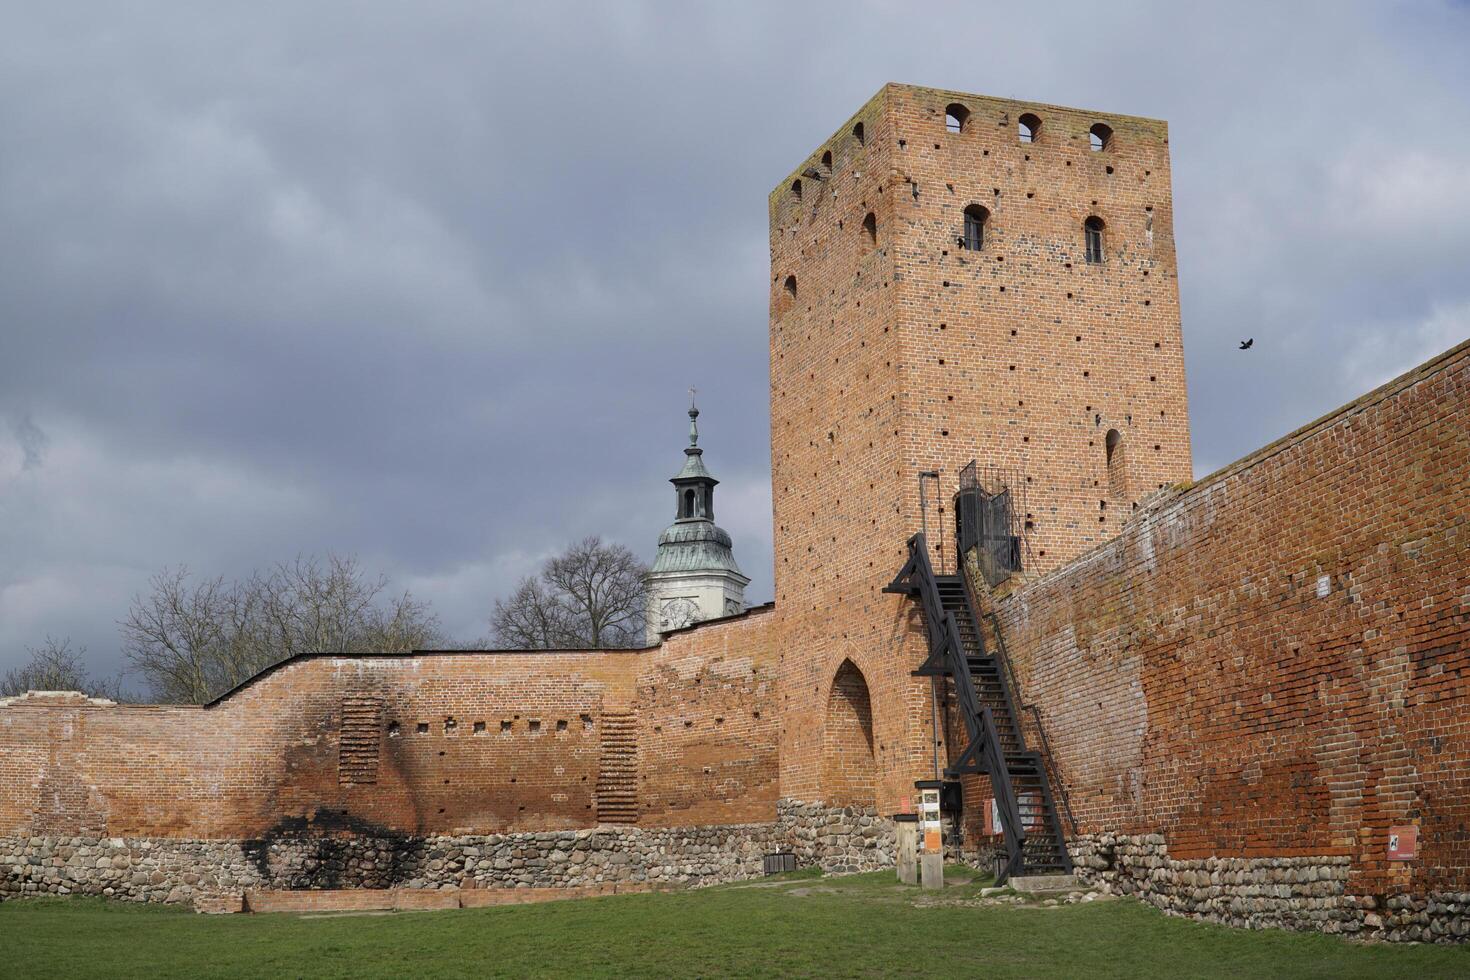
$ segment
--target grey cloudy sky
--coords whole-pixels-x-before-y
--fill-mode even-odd
[[[766,319],[766,192],[888,79],[1170,120],[1178,247],[1197,474],[1204,474],[1470,335],[1470,6],[1451,3],[760,4],[640,3],[43,3],[3,0],[0,66],[0,671],[49,633],[85,644],[98,672],[120,668],[116,622],[152,573],[170,564],[228,576],[307,552],[348,551],[432,603],[456,637],[484,636],[491,600],[571,539],[598,532],[648,556],[672,513],[667,480],[680,464],[687,386],[699,387],[708,464],[723,481],[720,511],[759,601],[771,598]]]

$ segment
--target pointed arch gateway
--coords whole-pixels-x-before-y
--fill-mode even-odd
[[[876,760],[875,756],[871,697],[865,677],[851,659],[845,659],[838,668],[831,682],[827,702],[823,742],[822,786],[824,798],[829,805],[848,806],[872,806],[876,804],[875,781]]]

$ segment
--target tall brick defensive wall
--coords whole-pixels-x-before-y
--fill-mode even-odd
[[[1236,921],[1396,932],[1395,938],[1463,937],[1468,927],[1461,896],[1470,889],[1470,477],[1470,342],[1185,489],[1159,493],[1108,542],[1062,569],[992,596],[1025,700],[1038,706],[1080,833],[1072,844],[1085,868],[1169,907]],[[1387,834],[1395,826],[1418,827],[1418,855],[1413,861],[1388,861]]]

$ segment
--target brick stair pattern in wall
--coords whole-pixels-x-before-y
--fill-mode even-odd
[[[370,697],[348,697],[343,699],[339,747],[339,784],[344,785],[372,785],[377,782],[379,759],[382,702],[380,698]]]
[[[601,717],[599,770],[596,788],[596,810],[598,823],[634,824],[638,819],[637,780],[637,717],[635,712],[604,712]]]

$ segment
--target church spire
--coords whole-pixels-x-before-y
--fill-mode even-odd
[[[680,472],[671,479],[676,495],[676,521],[660,536],[658,553],[649,577],[648,627],[650,640],[668,631],[705,620],[738,613],[744,609],[744,589],[749,581],[735,562],[728,533],[714,524],[713,491],[718,482],[704,465],[697,424],[700,413],[695,401],[695,389],[690,389],[688,445],[684,448],[685,462]]]
[[[695,388],[690,388],[691,401],[688,413],[690,421],[689,444],[685,449],[686,461],[680,473],[671,480],[676,490],[676,521],[698,520],[713,521],[713,488],[719,483],[706,468],[702,459],[703,451],[698,445],[697,419],[700,413],[694,402]]]

